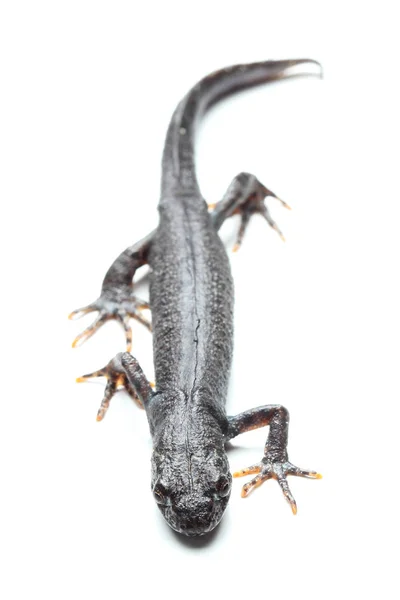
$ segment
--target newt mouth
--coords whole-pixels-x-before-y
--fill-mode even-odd
[[[170,527],[176,532],[189,537],[195,537],[202,536],[210,532],[218,526],[222,518],[228,503],[228,497],[222,498],[217,501],[211,501],[207,511],[204,510],[204,507],[197,507],[197,510],[193,510],[193,506],[190,506],[190,509],[181,506],[178,508],[171,505],[158,505],[165,519]]]

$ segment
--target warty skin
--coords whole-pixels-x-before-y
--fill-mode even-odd
[[[232,417],[227,416],[225,409],[233,346],[233,284],[228,256],[217,232],[225,219],[236,213],[242,216],[236,248],[240,246],[248,222],[255,213],[261,214],[271,226],[280,233],[267,208],[265,198],[277,197],[252,174],[242,173],[235,177],[222,200],[210,211],[197,182],[194,158],[195,129],[199,116],[216,101],[238,90],[292,76],[292,67],[319,65],[310,59],[300,59],[236,65],[208,75],[189,91],[175,110],[168,129],[164,150],[158,227],[141,241],[126,249],[112,264],[104,279],[100,297],[93,303],[70,314],[72,318],[96,310],[99,314],[95,322],[76,338],[73,346],[88,338],[108,319],[117,319],[124,326],[128,352],[131,348],[130,318],[134,318],[151,328],[140,309],[151,308],[156,389],[152,388],[136,359],[127,352],[119,354],[103,369],[78,379],[82,381],[94,376],[106,376],[108,381],[97,419],[103,418],[118,385],[122,385],[146,410],[153,442],[151,487],[156,503],[169,525],[176,531],[189,536],[202,535],[214,529],[221,520],[229,500],[232,479],[225,447],[226,443],[235,436],[255,428],[269,425],[269,434],[261,461],[233,475],[257,475],[243,487],[243,497],[271,477],[277,480],[294,513],[298,510],[287,482],[287,474],[319,479],[318,473],[301,469],[289,462],[287,452],[289,413],[280,405],[264,405]],[[150,303],[143,302],[134,295],[132,280],[136,270],[146,263],[150,266]]]

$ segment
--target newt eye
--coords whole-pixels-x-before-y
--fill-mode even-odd
[[[153,494],[155,499],[158,504],[165,504],[166,500],[166,492],[163,486],[162,486],[158,484],[153,490]]]
[[[230,482],[227,478],[223,477],[218,482],[216,486],[216,488],[217,492],[220,497],[224,497],[227,496],[230,490]]]

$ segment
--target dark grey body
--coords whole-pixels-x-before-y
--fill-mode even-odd
[[[227,255],[209,215],[205,201],[199,195],[190,197],[179,196],[176,201],[160,205],[160,224],[149,254],[149,264],[151,269],[150,290],[150,302],[152,310],[153,343],[157,390],[173,389],[183,391],[189,405],[195,401],[196,391],[208,392],[213,399],[216,409],[222,410],[225,402],[232,351],[233,327],[233,284]]]
[[[129,347],[131,334],[127,321],[131,315],[144,322],[137,309],[138,302],[132,294],[132,278],[137,268],[147,262],[150,266],[150,287],[156,391],[151,390],[137,361],[128,354],[121,355],[96,374],[106,375],[109,379],[102,405],[102,418],[118,383],[123,383],[131,394],[140,398],[146,410],[153,440],[152,489],[159,506],[169,524],[178,531],[190,535],[201,535],[214,528],[221,519],[229,498],[231,479],[225,448],[226,441],[247,430],[264,425],[271,425],[262,463],[240,473],[261,473],[247,487],[247,492],[272,476],[277,478],[293,510],[296,506],[286,482],[285,474],[316,476],[314,472],[302,471],[288,462],[286,448],[289,413],[282,406],[270,405],[251,410],[236,417],[227,417],[225,407],[233,347],[233,285],[228,257],[217,232],[224,220],[235,212],[242,215],[241,239],[250,215],[260,212],[272,227],[277,228],[264,204],[265,196],[275,196],[252,175],[243,173],[234,179],[224,198],[211,214],[197,184],[194,161],[194,139],[197,118],[217,99],[240,89],[286,77],[288,68],[304,63],[316,63],[309,60],[292,60],[237,65],[214,73],[199,82],[178,105],[168,129],[164,152],[158,228],[140,243],[128,248],[113,264],[104,279],[101,298],[81,311],[100,310],[98,321],[78,338],[90,336],[101,323],[114,316],[124,324]]]
[[[208,512],[213,510],[214,504],[199,489],[199,483],[205,479],[217,486],[222,477],[230,481],[228,461],[221,461],[222,468],[215,469],[215,447],[222,453],[227,429],[225,406],[233,346],[233,284],[228,258],[196,181],[193,160],[193,122],[189,123],[186,114],[190,104],[190,97],[177,110],[168,132],[163,163],[162,197],[159,206],[160,222],[149,251],[148,261],[151,269],[150,282],[150,302],[152,313],[153,345],[157,395],[149,404],[148,414],[156,451],[153,460],[156,481],[174,498],[174,511],[170,510],[169,521],[179,531],[194,532],[203,522],[209,524]],[[195,524],[192,517],[186,519],[188,504],[192,506],[191,514],[196,513]],[[225,496],[218,504],[219,509],[228,502]],[[163,455],[164,467],[157,463],[159,455]],[[174,520],[178,511],[179,526]],[[211,456],[209,461],[205,460],[207,453]],[[160,477],[161,468],[165,475]]]
[[[187,95],[178,106],[171,120],[166,139],[162,165],[163,169],[159,209],[160,221],[149,251],[148,261],[151,268],[150,303],[152,311],[154,361],[156,373],[157,389],[175,389],[184,392],[189,407],[194,407],[196,391],[201,390],[211,396],[215,411],[224,411],[232,355],[233,333],[233,285],[228,257],[217,232],[220,225],[209,211],[198,186],[194,158],[194,143],[196,122],[203,112],[218,99],[235,91],[274,79],[296,61],[279,61],[271,63],[256,63],[248,65],[238,65],[218,71],[201,80]]]

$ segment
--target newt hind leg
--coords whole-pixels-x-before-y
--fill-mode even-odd
[[[88,339],[107,321],[113,319],[117,320],[122,326],[125,332],[127,352],[131,351],[132,341],[132,330],[129,323],[131,318],[135,319],[151,330],[151,324],[142,313],[142,309],[150,309],[149,304],[145,301],[139,299],[131,293],[131,289],[114,289],[112,290],[102,290],[101,296],[93,303],[85,307],[73,311],[68,317],[72,320],[77,319],[91,312],[98,311],[98,315],[91,325],[78,335],[73,341],[72,346],[77,347],[83,343]]]
[[[136,244],[128,248],[116,259],[107,272],[103,282],[100,297],[89,305],[73,311],[69,316],[70,319],[76,319],[92,312],[98,311],[98,315],[94,322],[75,338],[72,346],[76,347],[88,339],[108,320],[115,319],[121,324],[125,332],[127,352],[131,351],[132,333],[130,322],[131,317],[135,319],[151,330],[151,324],[143,314],[141,309],[150,309],[149,304],[134,295],[132,280],[137,269],[147,263],[147,257],[153,233]]]
[[[248,224],[252,216],[257,213],[264,217],[267,222],[279,235],[284,240],[283,235],[275,221],[272,218],[265,201],[268,196],[277,199],[285,208],[291,208],[273,192],[261,183],[254,175],[243,172],[233,179],[223,199],[210,207],[214,209],[211,215],[214,225],[218,231],[226,218],[236,214],[241,214],[241,223],[236,243],[232,251],[237,251],[240,247]]]

